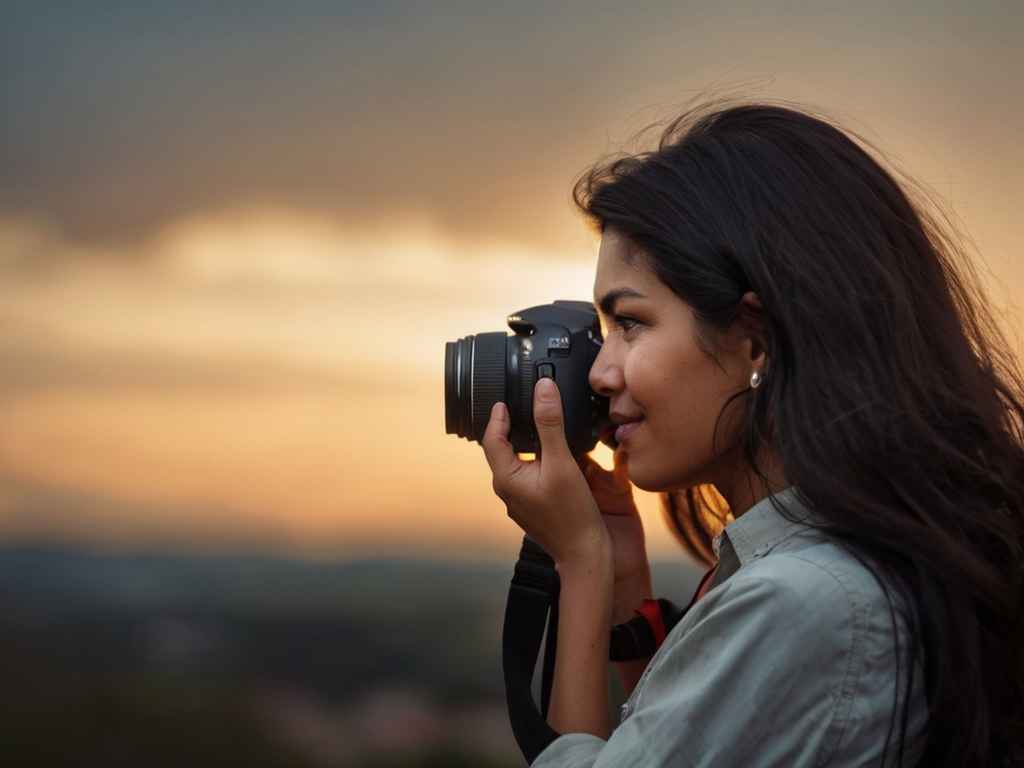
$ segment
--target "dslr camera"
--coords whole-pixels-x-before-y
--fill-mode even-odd
[[[599,439],[614,448],[608,399],[591,390],[588,379],[589,371],[603,343],[597,312],[589,302],[556,299],[553,303],[524,309],[506,317],[511,333],[497,331],[466,336],[445,345],[445,412],[446,432],[480,443],[494,404],[500,400],[507,404],[511,422],[509,438],[516,453],[539,453],[539,441],[533,418],[533,391],[538,378],[551,377],[556,383],[561,395],[566,439],[571,452],[577,457],[592,451]]]

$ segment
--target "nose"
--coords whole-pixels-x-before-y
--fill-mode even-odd
[[[624,378],[621,366],[616,358],[612,342],[605,340],[589,372],[588,379],[591,389],[600,396],[611,397],[624,388]]]

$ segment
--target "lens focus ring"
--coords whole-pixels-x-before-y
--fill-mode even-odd
[[[519,375],[518,379],[519,389],[518,395],[520,408],[519,415],[524,424],[524,433],[533,435],[533,394],[536,381],[536,363],[528,359],[523,359],[520,363]]]
[[[506,358],[507,334],[500,332],[479,334],[475,336],[473,348],[470,356],[471,374],[471,386],[470,399],[472,419],[472,432],[471,439],[478,440],[482,437],[490,416],[490,411],[496,401],[505,401],[506,391]]]

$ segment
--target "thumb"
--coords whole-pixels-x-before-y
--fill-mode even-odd
[[[577,458],[577,463],[581,470],[589,486],[593,489],[601,484],[605,475],[611,475],[588,454],[583,454]]]
[[[565,438],[562,404],[559,391],[553,379],[546,377],[537,381],[534,392],[534,419],[542,451],[542,461],[549,458],[556,461],[571,460],[570,452]]]

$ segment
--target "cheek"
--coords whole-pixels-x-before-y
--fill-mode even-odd
[[[636,388],[630,387],[630,394],[645,414],[646,427],[649,435],[647,445],[658,446],[660,457],[656,463],[667,462],[671,464],[681,461],[688,463],[694,434],[702,429],[696,418],[694,393],[690,391],[687,381],[676,373],[657,366],[645,366],[637,369]]]
[[[647,415],[654,409],[658,407],[660,398],[657,383],[657,371],[653,370],[646,358],[641,353],[633,353],[627,357],[623,370],[625,388],[631,400]]]
[[[629,392],[648,418],[650,428],[658,440],[675,445],[683,445],[699,453],[711,446],[711,436],[722,402],[710,379],[710,372],[703,369],[700,362],[685,363],[677,358],[668,363],[662,358],[640,358],[632,369],[633,383],[629,383]]]
[[[624,369],[625,384],[632,400],[653,420],[660,420],[678,413],[681,409],[680,401],[687,399],[688,379],[678,362],[671,356],[657,350],[636,349],[628,356]]]

